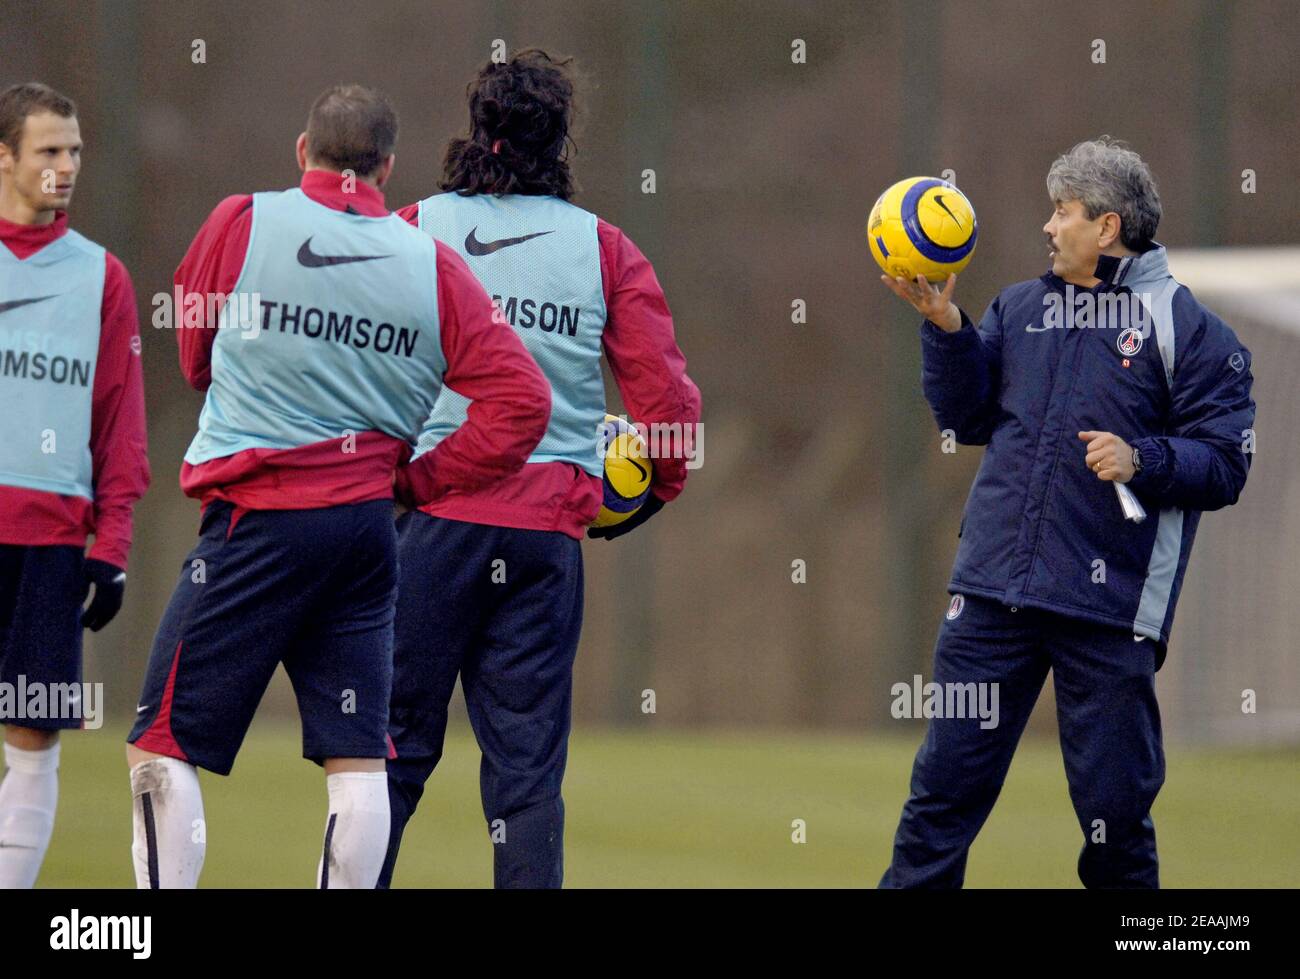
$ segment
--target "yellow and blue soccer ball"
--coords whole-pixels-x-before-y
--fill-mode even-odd
[[[961,272],[971,259],[976,244],[978,227],[974,210],[968,199],[950,182],[931,177],[913,177],[895,183],[878,198],[870,213],[867,230],[871,254],[887,275],[914,280],[918,274],[935,283],[945,282],[949,274]]]
[[[649,495],[653,470],[647,445],[636,429],[622,418],[607,414],[600,435],[604,458],[603,501],[599,514],[591,526],[598,528],[614,526],[628,519],[639,510]]]

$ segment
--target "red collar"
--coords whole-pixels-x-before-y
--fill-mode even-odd
[[[303,175],[300,187],[310,199],[339,211],[350,210],[354,213],[370,217],[383,217],[389,214],[382,192],[359,179],[348,177],[346,189],[344,175],[331,171],[315,169],[306,171]]]
[[[31,225],[17,224],[0,218],[0,239],[18,259],[24,260],[65,234],[68,229],[68,215],[66,211],[57,211],[54,222],[43,225]]]

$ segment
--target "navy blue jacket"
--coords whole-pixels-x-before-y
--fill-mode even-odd
[[[1052,273],[1007,287],[994,300],[976,329],[965,315],[961,329],[949,335],[928,321],[922,324],[923,389],[941,431],[950,430],[958,444],[988,445],[965,507],[949,592],[984,595],[1014,607],[1033,607],[1128,628],[1136,635],[1166,642],[1201,511],[1216,510],[1236,502],[1246,480],[1253,446],[1252,359],[1230,328],[1169,275],[1165,249],[1157,244],[1139,256],[1102,258],[1095,275],[1103,281],[1091,290],[1068,285]],[[1125,520],[1113,486],[1087,468],[1081,431],[1113,432],[1138,449],[1144,466],[1128,484],[1149,514],[1141,524]]]

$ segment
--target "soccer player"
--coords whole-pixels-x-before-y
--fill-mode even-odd
[[[58,792],[59,730],[82,727],[82,627],[98,632],[114,618],[123,603],[134,506],[149,484],[137,310],[131,279],[119,259],[69,228],[67,211],[81,167],[82,142],[74,102],[45,85],[27,82],[0,91],[0,407],[0,680],[10,691],[43,690],[46,709],[18,714],[0,714],[5,731],[6,774],[0,788],[0,888],[30,888],[35,882],[52,833]],[[95,592],[89,608],[81,608],[92,584]]]
[[[992,808],[1049,667],[1053,674],[1062,749],[1071,798],[1085,841],[1076,868],[1085,887],[1157,888],[1158,862],[1150,809],[1166,774],[1153,676],[1164,660],[1178,595],[1201,513],[1234,504],[1247,479],[1254,410],[1249,354],[1229,328],[1173,279],[1155,234],[1162,208],[1149,167],[1129,147],[1104,137],[1078,144],[1054,162],[1046,178],[1053,211],[1044,228],[1052,271],[1002,290],[976,328],[952,299],[955,275],[944,288],[882,276],[888,286],[922,314],[923,388],[940,429],[951,429],[961,444],[988,445],[963,516],[948,606],[935,649],[934,682],[997,685],[999,716],[991,728],[981,716],[934,717],[918,752],[884,887],[960,887],[969,848]],[[1116,484],[1133,492],[1150,519],[1131,523],[1117,498]]]
[[[440,193],[398,212],[433,237],[459,250],[541,366],[552,388],[553,410],[545,436],[521,472],[490,486],[448,494],[398,519],[401,561],[390,728],[397,755],[388,762],[393,828],[380,886],[389,886],[403,830],[442,754],[448,709],[458,673],[480,749],[482,802],[493,849],[496,887],[560,887],[564,815],[561,792],[570,726],[572,669],[581,626],[583,589],[580,540],[602,503],[602,467],[596,447],[606,408],[600,362],[602,350],[634,422],[674,426],[691,426],[700,419],[700,393],[687,375],[664,294],[647,259],[619,229],[569,202],[574,190],[566,149],[574,99],[567,62],[530,48],[482,67],[469,87],[470,133],[448,144]],[[651,497],[627,522],[588,534],[612,540],[641,525],[681,492],[688,471],[680,442],[655,460]],[[444,390],[420,440],[419,452],[439,452],[455,434],[474,403]],[[420,497],[419,457],[399,475],[399,490]]]
[[[416,502],[424,503],[456,488],[467,491],[519,470],[545,431],[551,398],[543,376],[459,257],[386,210],[382,189],[393,168],[398,120],[384,95],[352,84],[329,89],[316,101],[295,150],[303,181],[296,189],[226,198],[207,219],[178,269],[174,281],[186,299],[186,327],[178,331],[182,372],[207,397],[180,476],[183,490],[204,503],[200,540],[187,559],[155,640],[128,751],[133,799],[135,872],[140,887],[194,887],[206,846],[197,768],[227,775],[272,672],[282,662],[294,686],[303,725],[303,756],[324,764],[329,804],[318,882],[321,888],[375,887],[387,842],[389,818],[384,769],[397,563],[392,491],[395,467],[406,459],[444,384],[474,401],[461,429],[408,470]]]

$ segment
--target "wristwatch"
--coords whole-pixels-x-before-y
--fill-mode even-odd
[[[1132,452],[1132,462],[1135,474],[1141,472],[1142,468],[1142,462],[1139,449],[1137,447],[1133,447]]]

